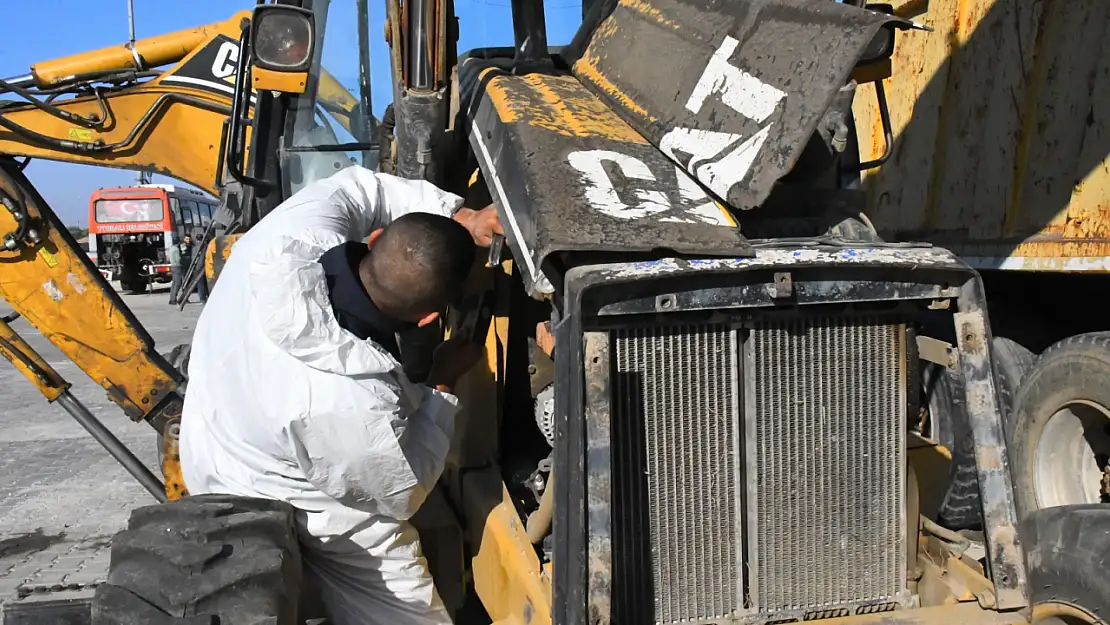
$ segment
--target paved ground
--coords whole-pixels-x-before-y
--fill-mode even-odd
[[[31,384],[0,358],[0,559],[0,604],[14,599],[18,588],[73,587],[93,584],[102,579],[107,570],[109,537],[124,527],[130,509],[153,502],[153,498],[86,433],[61,407],[48,404]],[[11,325],[73,385],[71,391],[157,474],[154,431],[147,425],[130,422],[106,397],[106,393],[25,322],[20,319]],[[202,306],[190,303],[182,312],[167,304],[168,291],[163,288],[149,295],[125,295],[123,299],[152,335],[160,352],[166,353],[175,345],[189,341]],[[0,299],[0,317],[12,311]]]

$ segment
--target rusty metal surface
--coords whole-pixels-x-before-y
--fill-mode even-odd
[[[678,162],[719,198],[742,210],[760,206],[780,178],[790,171],[873,36],[886,24],[901,24],[897,18],[841,3],[804,0],[750,0],[743,2],[717,2],[710,0],[619,0],[611,14],[596,27],[580,58],[572,59],[575,75],[642,135]]]
[[[1002,425],[1002,418],[993,376],[989,347],[991,339],[984,310],[975,306],[963,306],[955,316],[957,341],[960,352],[961,373],[964,379],[965,401],[961,408],[966,410],[974,445],[989,557],[997,604],[1000,609],[1012,609],[1028,606],[1027,579],[1023,553],[1017,531],[1017,517]]]
[[[748,256],[752,250],[726,214],[694,181],[571,76],[510,75],[477,59],[468,59],[460,72],[460,83],[469,88],[470,140],[485,179],[489,182],[505,228],[506,236],[529,289],[537,292],[547,280],[545,262],[555,252],[602,251],[608,254],[648,253],[661,248],[679,253],[724,256]]]
[[[561,460],[554,469],[558,476],[556,492],[560,513],[555,522],[555,542],[554,621],[558,623],[581,623],[589,620],[590,593],[588,516],[590,492],[584,476],[589,462],[585,408],[589,391],[585,377],[572,371],[585,359],[583,336],[594,329],[593,322],[612,324],[611,316],[593,317],[600,306],[615,306],[623,297],[644,298],[646,291],[632,284],[648,285],[658,278],[674,286],[656,285],[653,292],[672,304],[686,300],[667,296],[671,289],[697,289],[705,278],[739,284],[760,278],[766,283],[776,271],[791,271],[796,290],[801,290],[830,266],[858,272],[861,279],[873,275],[897,282],[910,279],[960,288],[959,310],[979,310],[982,306],[976,275],[948,251],[933,248],[771,249],[757,247],[754,258],[690,260],[671,259],[575,267],[566,274],[565,315],[555,327],[558,377],[567,383],[558,386],[556,398],[563,419],[559,420],[556,453]],[[1021,623],[1028,616],[1017,610],[1002,615],[973,601],[962,606],[947,606],[918,610],[910,609],[824,621],[832,623]],[[1026,605],[1019,599],[1026,588],[1015,534],[991,533],[992,551],[988,553],[992,570],[999,575],[1000,602],[1021,608]],[[1001,438],[1001,424],[996,413],[992,422],[988,415],[979,414],[979,424],[986,432],[980,439]],[[614,574],[614,587],[624,582]]]
[[[171,501],[175,501],[188,495],[180,462],[180,450],[179,446],[180,432],[180,410],[176,415],[168,421],[164,428],[161,443],[161,465],[167,499]]]
[[[612,515],[610,502],[613,497],[612,484],[610,433],[610,361],[608,332],[589,332],[584,335],[584,372],[586,383],[586,446],[588,545],[588,616],[590,625],[608,624],[612,619],[611,597],[613,593],[613,552],[610,527]]]
[[[1110,4],[1102,0],[1079,0],[1072,2],[1034,2],[1026,0],[895,0],[898,12],[934,28],[934,32],[909,32],[900,37],[893,60],[893,76],[885,82],[896,142],[890,162],[865,176],[869,215],[885,238],[926,240],[954,249],[976,267],[1024,271],[1110,272],[1110,71]],[[854,104],[863,160],[881,153],[884,144],[872,85],[861,85]]]

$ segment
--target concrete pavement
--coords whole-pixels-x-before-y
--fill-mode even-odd
[[[64,588],[88,588],[103,580],[107,571],[110,537],[125,526],[130,509],[155,502],[150,495],[59,406],[51,405],[8,363],[0,358],[0,603],[10,602],[20,594]],[[132,423],[106,396],[105,392],[22,319],[11,324],[72,386],[71,392],[158,475],[154,432],[148,425]],[[182,311],[168,305],[168,288],[143,295],[123,295],[124,301],[153,336],[159,352],[166,353],[177,344],[189,342],[202,305],[191,303]],[[0,317],[12,311],[0,300]]]

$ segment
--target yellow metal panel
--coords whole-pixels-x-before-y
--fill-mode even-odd
[[[253,88],[257,91],[271,91],[301,94],[305,92],[308,76],[308,72],[284,72],[271,70],[259,67],[254,67],[251,72]]]
[[[68,358],[108,392],[108,397],[136,421],[147,416],[177,387],[176,377],[162,368],[163,362],[154,351],[153,342],[76,245],[58,220],[19,173],[0,175],[0,188],[9,198],[13,198],[18,209],[36,220],[35,229],[42,238],[40,243],[11,251],[0,251],[0,296],[17,312],[56,346]],[[19,226],[9,210],[0,207],[0,235],[15,232]]]
[[[1110,3],[1100,0],[1081,0],[1066,3],[1011,0],[913,0],[896,4],[896,9],[936,29],[934,33],[910,32],[900,37],[893,60],[893,76],[885,81],[895,133],[895,149],[889,163],[865,176],[870,215],[884,237],[929,240],[975,259],[975,266],[1048,271],[1105,271],[1110,261],[1103,244],[1110,238],[1110,164],[1110,121],[1104,113],[1110,109]],[[881,153],[882,137],[872,85],[862,85],[854,107],[864,160]]]
[[[205,275],[212,285],[222,270],[228,259],[231,253],[233,245],[244,235],[241,233],[229,235],[217,235],[210,241],[205,251]]]
[[[32,73],[41,86],[63,83],[76,75],[115,70],[135,69],[135,58],[136,54],[144,61],[144,69],[170,64],[179,61],[191,51],[217,33],[231,34],[237,40],[242,20],[250,20],[250,11],[240,11],[224,22],[220,22],[136,41],[134,51],[126,44],[114,46],[39,63],[32,66]]]
[[[517,623],[532,625],[551,624],[551,581],[540,564],[534,548],[528,540],[522,523],[508,493],[496,472],[488,470],[473,472],[464,478],[467,509],[481,531],[477,554],[471,559],[475,590],[488,614],[494,622]],[[500,486],[500,497],[495,499],[498,493],[496,486]]]
[[[0,320],[0,354],[15,366],[18,371],[22,374],[51,402],[55,401],[70,385],[4,321]]]

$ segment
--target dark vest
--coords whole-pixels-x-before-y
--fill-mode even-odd
[[[363,258],[369,254],[369,249],[364,242],[347,242],[331,249],[319,259],[325,273],[332,310],[340,326],[363,340],[371,340],[384,348],[400,362],[401,358],[396,335],[414,329],[416,324],[392,317],[380,311],[365,291],[359,278],[358,267]]]

